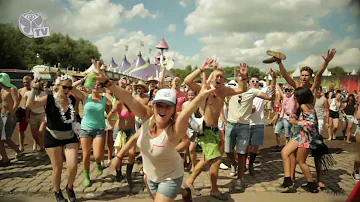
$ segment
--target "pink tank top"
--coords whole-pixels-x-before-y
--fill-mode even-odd
[[[294,98],[294,95],[292,95],[292,96],[288,98],[289,97],[285,96],[283,98],[282,110],[280,114],[280,117],[283,118],[289,119],[289,116],[285,114],[287,113],[294,114],[296,113],[296,102]]]

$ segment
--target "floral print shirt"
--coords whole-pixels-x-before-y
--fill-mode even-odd
[[[292,139],[298,142],[298,147],[302,148],[306,148],[315,149],[315,146],[312,141],[313,141],[314,137],[318,136],[319,134],[318,130],[318,126],[315,109],[311,109],[307,111],[302,111],[299,116],[298,123],[297,125],[293,125],[292,129],[293,137]]]

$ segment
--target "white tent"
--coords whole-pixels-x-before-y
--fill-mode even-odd
[[[351,73],[351,75],[357,75],[357,72],[356,74],[355,69],[353,69]]]
[[[95,70],[95,66],[93,63],[88,69],[83,72],[87,74]]]
[[[118,66],[115,62],[113,57],[108,67],[108,70],[111,71],[115,71],[118,67]]]
[[[329,69],[325,69],[325,70],[322,75],[323,76],[331,76],[331,73],[327,70]]]
[[[297,67],[294,72],[293,72],[291,76],[294,77],[300,77],[300,67]]]

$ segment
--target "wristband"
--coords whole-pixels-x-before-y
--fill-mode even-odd
[[[198,69],[202,72],[203,72],[205,71],[200,68]]]

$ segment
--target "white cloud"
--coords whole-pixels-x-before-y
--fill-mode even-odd
[[[309,53],[315,47],[320,43],[330,38],[330,33],[326,30],[320,30],[318,31],[305,31],[290,33],[292,32],[273,32],[265,35],[263,34],[238,33],[214,35],[210,35],[199,38],[200,42],[204,43],[204,45],[200,52],[199,61],[195,64],[199,65],[207,57],[214,57],[220,61],[220,66],[232,66],[237,65],[241,62],[246,62],[263,70],[269,67],[260,62],[267,57],[266,52],[268,50],[275,50],[288,52],[293,51]]]
[[[329,67],[339,66],[343,67],[346,71],[350,71],[353,69],[357,69],[359,68],[360,60],[360,52],[359,48],[350,48],[343,51],[338,51],[337,53],[329,65]],[[315,69],[319,69],[324,60],[323,59],[319,54],[319,56],[313,55],[311,55],[302,61],[297,63],[297,66],[309,66],[314,68]]]
[[[350,48],[359,48],[360,46],[360,39],[351,39],[350,37],[346,37],[342,40],[339,40],[335,41],[335,43],[328,47],[331,48],[336,48],[337,51],[344,51]]]
[[[125,16],[127,19],[131,19],[137,16],[141,17],[142,18],[150,17],[151,18],[156,18],[157,16],[157,14],[153,14],[149,12],[149,10],[145,8],[143,3],[133,6],[132,11],[127,11],[125,12]]]
[[[348,32],[354,32],[356,29],[356,24],[352,24],[354,25],[349,25],[347,29]]]
[[[167,29],[168,32],[175,32],[176,30],[176,25],[174,24],[169,24],[168,28]]]
[[[186,2],[184,1],[180,1],[179,4],[181,6],[184,8],[188,7],[187,6]]]
[[[259,0],[255,1],[249,0],[242,0],[240,4],[238,0],[224,0],[220,5],[217,0],[198,0],[196,10],[188,15],[185,20],[187,26],[184,34],[193,34],[210,31],[227,32],[262,32],[262,33],[278,31],[288,31],[297,30],[299,21],[308,26],[312,26],[316,25],[315,19],[321,17],[328,15],[333,10],[338,10],[346,7],[350,0],[290,0],[275,0],[271,1],[265,0]],[[308,18],[308,16],[312,16],[313,20]]]
[[[115,37],[111,35],[103,37],[94,43],[98,48],[101,54],[103,59],[107,62],[111,60],[111,57],[114,57],[115,61],[120,65],[124,55],[127,55],[128,60],[131,64],[137,57],[138,52],[141,51],[144,60],[147,60],[148,56],[150,59],[154,58],[157,52],[153,51],[149,56],[149,48],[154,49],[155,44],[156,40],[156,37],[152,35],[145,35],[141,30],[136,32],[131,32],[122,37],[120,40],[116,41]],[[140,41],[144,41],[144,47],[140,47]],[[125,45],[129,46],[128,52],[125,52]]]
[[[90,1],[70,0],[68,5],[66,5],[60,0],[45,1],[41,0],[33,0],[31,1],[5,1],[0,10],[0,20],[1,22],[17,24],[17,20],[20,14],[27,12],[30,10],[41,13],[46,20],[47,25],[50,27],[50,32],[59,32],[68,34],[75,38],[84,37],[82,38],[90,39],[96,36],[102,36],[102,34],[106,33],[113,29],[122,22],[120,14],[123,12],[123,6],[120,4],[112,3],[108,0],[96,0]]]

